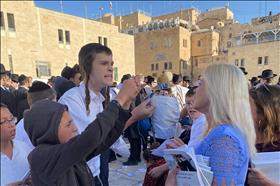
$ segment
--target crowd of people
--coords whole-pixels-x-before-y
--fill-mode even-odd
[[[158,77],[126,74],[122,78],[120,83],[113,82],[113,53],[108,47],[95,43],[89,43],[81,48],[78,55],[79,63],[72,67],[66,66],[62,71],[60,76],[53,76],[45,83],[41,81],[33,81],[29,76],[12,74],[1,63],[1,104],[0,108],[1,116],[1,186],[8,185],[86,185],[109,186],[109,162],[116,160],[116,156],[123,156],[128,158],[122,165],[131,166],[135,165],[144,160],[147,166],[145,177],[143,181],[143,186],[175,186],[178,167],[170,168],[162,155],[154,153],[158,147],[175,148],[185,145],[194,149],[196,154],[209,157],[211,170],[214,174],[213,185],[280,185],[268,179],[263,172],[250,167],[250,161],[254,156],[256,152],[267,152],[280,151],[280,76],[276,85],[271,84],[277,75],[270,69],[263,70],[258,77],[246,78],[246,69],[227,64],[216,64],[208,66],[204,73],[198,77],[196,81],[191,81],[190,77],[165,71]]]

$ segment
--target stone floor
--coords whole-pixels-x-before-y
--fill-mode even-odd
[[[126,161],[126,158],[118,158],[118,159],[110,163],[109,181],[109,185],[112,186],[142,186],[146,170],[146,166],[143,161],[136,166],[124,166],[123,167],[122,162]]]

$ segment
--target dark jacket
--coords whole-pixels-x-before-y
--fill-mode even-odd
[[[63,77],[57,77],[54,84],[54,88],[57,94],[57,100],[59,100],[59,98],[63,96],[64,93],[74,87],[76,87],[76,85],[71,81]]]
[[[92,175],[86,163],[86,161],[101,153],[107,149],[116,141],[123,131],[126,121],[132,115],[128,112],[123,110],[114,103],[110,103],[106,109],[102,113],[98,114],[95,120],[86,128],[84,132],[64,144],[60,144],[58,138],[58,128],[62,115],[66,108],[64,105],[46,100],[43,100],[35,103],[29,111],[25,113],[24,120],[24,127],[35,148],[28,157],[31,168],[31,172],[33,185],[38,186],[50,185],[53,186],[57,185],[66,186],[90,186],[95,184]]]
[[[27,89],[24,87],[19,87],[17,91],[16,89],[16,93],[17,107],[17,115],[18,121],[22,119],[23,117],[23,112],[27,109],[29,109],[29,105],[27,101],[27,95],[28,89]]]
[[[0,99],[1,103],[3,103],[8,106],[9,109],[12,114],[16,117],[17,117],[16,101],[16,97],[13,91],[6,89],[5,89],[1,87],[0,91],[1,95]]]

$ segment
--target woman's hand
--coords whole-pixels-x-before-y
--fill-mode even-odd
[[[167,143],[166,146],[166,148],[173,149],[173,148],[177,148],[183,145],[185,145],[185,144],[181,139],[177,138],[175,138],[171,139],[172,142],[171,143]]]
[[[166,186],[176,186],[176,176],[179,170],[179,169],[180,168],[176,167],[170,171],[166,180],[165,185]]]
[[[267,178],[262,172],[256,169],[249,168],[248,179],[248,184],[254,186],[279,186],[279,184],[274,183]]]
[[[150,170],[148,174],[152,176],[153,178],[157,178],[161,176],[164,172],[168,171],[168,167],[167,163],[164,164],[157,167],[154,167],[154,168]]]

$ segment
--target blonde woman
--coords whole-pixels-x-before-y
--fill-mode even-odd
[[[255,152],[255,141],[256,137],[253,122],[249,101],[248,85],[245,77],[243,73],[238,67],[227,64],[216,64],[208,67],[205,71],[201,84],[196,91],[196,98],[194,104],[194,108],[206,115],[208,124],[208,131],[204,140],[196,149],[196,154],[201,154],[210,158],[210,167],[214,174],[214,177],[212,185],[244,185],[248,168],[249,158],[253,156]],[[176,185],[176,181],[175,177],[177,168],[169,173],[166,185]]]

